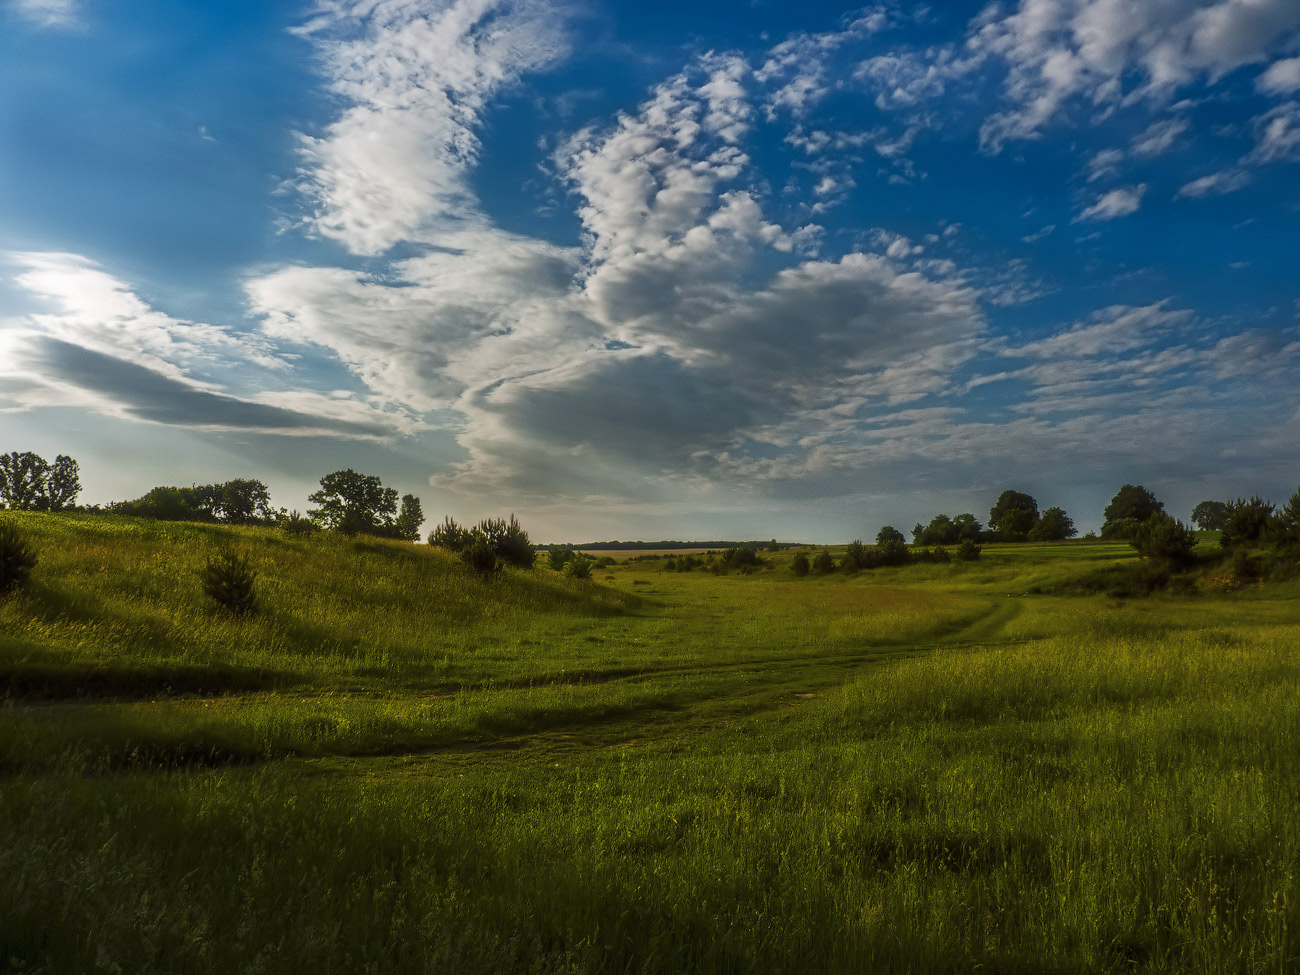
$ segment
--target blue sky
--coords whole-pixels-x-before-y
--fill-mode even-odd
[[[88,502],[137,496],[154,485],[253,476],[269,482],[277,503],[299,508],[321,474],[349,465],[422,497],[427,513],[470,520],[514,510],[540,539],[777,536],[830,542],[967,509],[982,518],[1002,488],[1027,490],[1090,529],[1120,483],[1143,482],[1184,516],[1197,500],[1259,492],[1280,500],[1296,488],[1300,412],[1300,4],[1292,0],[1022,0],[998,4],[612,3],[601,0],[324,0],[320,3],[0,0],[0,448],[77,456]]]

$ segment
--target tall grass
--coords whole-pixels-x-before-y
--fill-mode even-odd
[[[0,663],[13,691],[0,721],[0,968],[29,972],[1133,972],[1290,972],[1300,965],[1299,817],[1300,617],[1292,589],[1274,587],[1240,595],[1141,599],[1023,596],[1025,580],[1087,570],[1073,552],[969,566],[925,566],[797,582],[776,571],[723,577],[616,567],[609,585],[576,584],[541,569],[484,585],[442,554],[396,543],[282,540],[250,531],[33,519],[43,547],[38,591],[0,609]],[[203,606],[196,581],[177,581],[212,546],[235,541],[259,561],[271,618],[229,622]]]

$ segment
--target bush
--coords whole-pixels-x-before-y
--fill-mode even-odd
[[[724,551],[721,557],[721,561],[726,568],[743,569],[749,568],[751,571],[763,565],[764,561],[753,546],[744,545],[728,549]]]
[[[489,539],[476,529],[471,535],[471,542],[460,550],[461,559],[474,571],[481,576],[487,577],[497,573],[500,569],[498,558]]]
[[[969,538],[965,538],[958,545],[956,549],[956,555],[959,560],[964,561],[975,561],[979,560],[981,553],[981,547]]]
[[[794,557],[791,564],[791,568],[794,574],[799,577],[804,577],[808,575],[811,569],[811,564],[806,554],[801,552]]]
[[[556,571],[563,571],[566,565],[576,557],[574,550],[560,546],[551,546],[548,550],[547,554],[549,567]]]
[[[239,555],[232,551],[225,551],[208,560],[202,574],[204,592],[226,610],[236,615],[243,616],[251,614],[257,608],[254,587],[256,576],[246,556]]]
[[[1186,567],[1194,562],[1195,534],[1193,530],[1161,510],[1153,514],[1140,524],[1132,538],[1131,544],[1143,558],[1157,565],[1173,568]]]
[[[310,535],[316,528],[315,524],[309,519],[302,516],[297,510],[293,510],[286,516],[281,519],[280,524],[281,531],[286,535],[292,537],[302,537]]]
[[[834,571],[835,567],[834,560],[828,551],[823,549],[817,555],[812,562],[812,568],[815,573],[819,575],[825,575]]]
[[[512,513],[508,522],[501,519],[486,519],[480,522],[475,531],[475,535],[482,535],[491,548],[494,554],[501,562],[523,568],[531,568],[537,556],[527,533]]]
[[[442,524],[435,528],[428,537],[428,544],[442,547],[452,552],[462,552],[473,541],[472,532],[462,527],[448,515]]]
[[[899,566],[909,564],[912,560],[912,555],[903,541],[894,539],[888,539],[876,546],[876,556],[881,566]]]
[[[0,522],[0,595],[15,591],[25,586],[38,560],[34,549],[20,529],[13,522]]]
[[[1224,549],[1231,549],[1238,546],[1261,542],[1267,537],[1275,506],[1257,496],[1249,499],[1237,499],[1228,503],[1221,530],[1220,543]]]
[[[563,572],[566,577],[581,580],[590,579],[592,562],[585,555],[578,553],[564,564]]]

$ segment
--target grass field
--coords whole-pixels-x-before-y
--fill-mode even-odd
[[[1097,595],[1044,595],[1087,570],[1131,558],[1123,544],[987,546],[981,561],[794,579],[783,551],[772,569],[745,576],[666,572],[654,561],[599,569],[588,583],[539,568],[483,583],[442,551],[399,543],[99,517],[16,515],[42,554],[30,588],[0,607],[0,972],[305,972],[1290,972],[1300,970],[1300,588],[1292,584],[1120,600]],[[208,556],[229,544],[248,554],[260,574],[261,612],[247,621],[226,617],[203,599],[197,573]]]

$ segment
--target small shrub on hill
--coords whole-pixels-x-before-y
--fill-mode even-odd
[[[294,510],[280,520],[280,530],[289,537],[304,537],[310,535],[316,529],[316,525],[309,519],[302,516],[297,510]]]
[[[1194,550],[1196,542],[1194,531],[1163,511],[1158,511],[1139,524],[1131,540],[1131,544],[1143,558],[1157,565],[1170,569],[1184,568],[1195,561]]]
[[[592,561],[579,552],[564,564],[563,572],[566,577],[581,580],[586,580],[591,578]]]
[[[812,561],[812,570],[819,575],[825,575],[834,571],[835,567],[835,563],[833,558],[827,550],[822,549]]]
[[[1272,504],[1256,496],[1248,499],[1240,498],[1228,503],[1221,530],[1220,543],[1225,550],[1261,542],[1267,537],[1274,509]]]
[[[796,554],[791,564],[791,568],[794,574],[799,577],[804,577],[808,575],[811,569],[811,564],[806,554],[801,552]]]
[[[247,557],[231,551],[225,551],[208,560],[202,573],[202,582],[205,593],[226,610],[238,616],[250,615],[256,608],[256,597],[254,589],[256,574],[252,569]]]
[[[37,562],[36,552],[21,530],[12,522],[0,522],[0,596],[15,591],[25,586]]]
[[[472,541],[472,533],[461,526],[448,515],[442,524],[435,528],[428,537],[428,544],[442,547],[452,552],[462,552]]]
[[[880,565],[885,566],[899,566],[909,564],[912,560],[912,554],[902,540],[890,538],[876,546],[876,555]]]
[[[512,513],[508,521],[500,519],[486,519],[480,522],[475,531],[475,535],[482,535],[489,545],[497,559],[507,564],[523,568],[532,568],[536,558],[536,552],[531,543],[528,534]]]
[[[500,571],[500,567],[497,556],[489,540],[476,529],[472,534],[470,543],[460,550],[461,559],[474,571],[481,576],[486,578]]]
[[[981,553],[981,548],[976,542],[969,538],[964,538],[958,545],[956,551],[956,557],[962,561],[975,561],[979,560]]]
[[[547,554],[548,565],[552,570],[559,571],[563,571],[566,565],[576,557],[574,550],[563,546],[556,545],[549,548]]]

